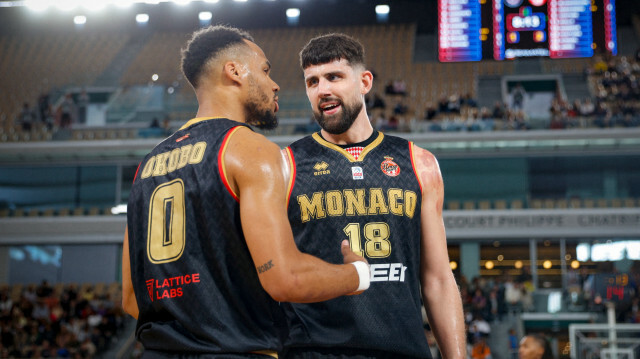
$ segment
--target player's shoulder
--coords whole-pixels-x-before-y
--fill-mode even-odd
[[[281,148],[273,142],[269,140],[263,135],[255,132],[248,128],[243,127],[235,131],[229,139],[229,143],[224,152],[224,167],[229,170],[231,174],[245,174],[253,176],[259,176],[263,174],[281,170],[282,162]]]
[[[309,135],[307,135],[297,140],[292,142],[289,146],[286,147],[290,148],[294,148],[302,146],[306,146],[312,143],[316,142],[313,137],[313,134]]]
[[[414,143],[411,143],[411,146],[413,154],[416,159],[419,159],[424,160],[429,162],[433,161],[437,163],[437,160],[435,155],[428,150],[419,146]]]
[[[437,158],[429,151],[414,144],[412,145],[413,160],[416,172],[424,190],[425,189],[432,188],[433,185],[440,186],[442,185],[442,178]]]
[[[265,155],[276,153],[279,153],[280,147],[276,144],[268,139],[263,135],[252,130],[248,127],[243,126],[239,126],[229,138],[229,143],[234,147],[243,149],[242,153],[247,153],[258,157]]]

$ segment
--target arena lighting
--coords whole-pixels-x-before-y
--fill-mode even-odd
[[[494,262],[490,260],[485,263],[485,268],[489,270],[493,269],[494,267]]]
[[[31,10],[36,11],[38,12],[43,11],[49,8],[50,4],[47,0],[28,0],[26,3],[27,8]]]
[[[80,6],[80,1],[76,0],[60,0],[56,2],[55,3],[55,7],[62,11],[71,11],[76,8]]]
[[[580,262],[576,260],[573,260],[570,265],[572,269],[578,269],[580,266]]]
[[[127,212],[127,204],[120,204],[111,208],[111,213],[115,215],[120,214],[126,214]]]
[[[514,263],[514,267],[517,269],[521,269],[523,266],[523,262],[519,260],[518,260]]]
[[[152,81],[156,82],[159,78],[159,75],[157,74],[153,74],[151,77]]]
[[[548,269],[550,269],[552,266],[552,262],[549,260],[545,260],[543,263],[543,268]]]
[[[131,1],[125,0],[115,0],[113,3],[116,7],[124,9],[126,8],[130,8],[133,4]]]
[[[92,1],[87,1],[82,4],[82,6],[86,9],[90,11],[99,11],[104,9],[107,5],[111,3],[110,1],[102,0],[96,0]]]
[[[377,5],[375,9],[377,22],[380,23],[384,23],[388,22],[389,17],[390,7],[387,5]]]
[[[25,5],[23,1],[2,1],[4,2],[0,2],[0,7],[14,7],[21,6]]]
[[[208,11],[204,11],[199,13],[198,17],[200,21],[210,21],[212,18],[212,13]]]
[[[286,10],[286,16],[289,18],[295,18],[300,16],[300,10],[297,8],[290,8]]]
[[[290,8],[286,10],[287,24],[291,26],[295,26],[299,24],[300,10],[297,8]]]
[[[79,16],[75,16],[73,20],[74,24],[79,25],[83,25],[85,24],[87,20],[86,16],[82,15],[77,15]]]
[[[375,10],[376,14],[381,15],[388,15],[390,11],[390,9],[389,5],[376,5]]]
[[[146,24],[149,20],[149,15],[145,13],[141,13],[136,15],[136,22],[140,24]]]
[[[457,262],[456,261],[452,261],[451,260],[450,265],[451,270],[456,270],[458,266]]]

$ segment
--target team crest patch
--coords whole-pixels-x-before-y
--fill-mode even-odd
[[[381,169],[387,176],[394,177],[399,175],[400,171],[400,167],[394,162],[393,163],[393,158],[388,156],[385,156],[385,160],[381,163]]]

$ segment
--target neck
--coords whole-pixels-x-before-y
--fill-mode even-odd
[[[219,91],[204,89],[196,90],[196,95],[198,102],[198,110],[196,114],[197,118],[204,117],[218,117],[227,118],[239,122],[246,122],[246,120],[243,106],[239,103],[237,95],[228,91]]]
[[[350,128],[345,132],[341,134],[331,134],[323,130],[321,132],[323,138],[332,143],[340,145],[344,145],[358,143],[364,141],[370,137],[373,132],[373,128],[369,120],[368,116],[364,107]]]

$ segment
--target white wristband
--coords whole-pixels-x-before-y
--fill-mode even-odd
[[[370,270],[369,266],[366,262],[362,261],[354,261],[356,262],[351,262],[355,267],[357,271],[359,278],[359,285],[355,292],[363,291],[369,288],[370,284]]]

